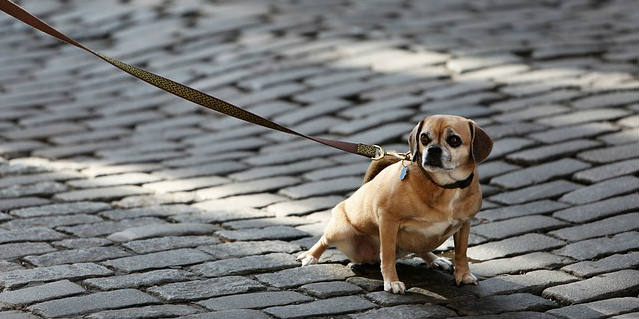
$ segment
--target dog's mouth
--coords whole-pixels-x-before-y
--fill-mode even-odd
[[[428,163],[424,163],[422,166],[426,171],[436,173],[449,172],[454,170],[454,168],[447,168],[440,164],[438,165],[432,165]]]

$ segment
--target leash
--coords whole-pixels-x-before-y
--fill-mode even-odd
[[[303,134],[271,121],[251,112],[245,110],[225,101],[179,83],[104,55],[85,46],[65,35],[9,0],[0,0],[0,10],[28,25],[55,38],[84,50],[96,56],[102,60],[139,79],[170,93],[199,105],[244,121],[289,134],[298,136],[347,152],[368,157],[374,160],[380,160],[386,153],[381,146],[347,142],[316,137]]]

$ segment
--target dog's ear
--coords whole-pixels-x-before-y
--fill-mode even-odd
[[[471,134],[471,157],[476,163],[480,163],[484,161],[489,155],[491,151],[493,146],[493,142],[491,138],[486,134],[484,130],[479,127],[475,122],[469,120],[469,126]]]
[[[423,118],[413,129],[409,135],[408,139],[409,147],[409,152],[411,155],[412,161],[416,161],[419,154],[419,136],[424,120]]]

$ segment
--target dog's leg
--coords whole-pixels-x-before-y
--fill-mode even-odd
[[[380,243],[381,248],[380,252],[381,266],[381,271],[384,281],[384,290],[390,292],[403,294],[405,290],[405,286],[403,282],[399,281],[396,268],[396,248],[399,225],[397,221],[391,219],[382,212],[380,215],[379,225]]]
[[[453,265],[449,259],[447,258],[441,258],[436,256],[435,254],[431,252],[426,252],[428,253],[424,253],[417,255],[421,258],[426,262],[429,267],[446,271],[450,271],[453,269]]]
[[[302,262],[302,266],[306,266],[312,264],[316,264],[321,256],[328,247],[328,244],[325,236],[323,235],[313,247],[307,251],[302,253],[296,258]]]
[[[466,254],[467,250],[470,227],[470,222],[466,221],[454,236],[455,252],[454,265],[455,263],[455,270],[454,275],[457,286],[464,284],[472,284],[477,285],[478,283],[477,279],[470,271],[468,263],[468,259]]]

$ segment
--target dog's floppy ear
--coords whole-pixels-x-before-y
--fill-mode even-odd
[[[409,152],[411,155],[412,161],[416,161],[418,157],[419,153],[419,134],[421,130],[424,120],[423,118],[413,129],[410,134],[408,138],[409,148]]]
[[[480,163],[484,161],[489,155],[491,151],[493,146],[493,142],[491,138],[486,134],[484,130],[479,127],[475,122],[469,120],[469,126],[471,134],[471,157],[476,163]]]

